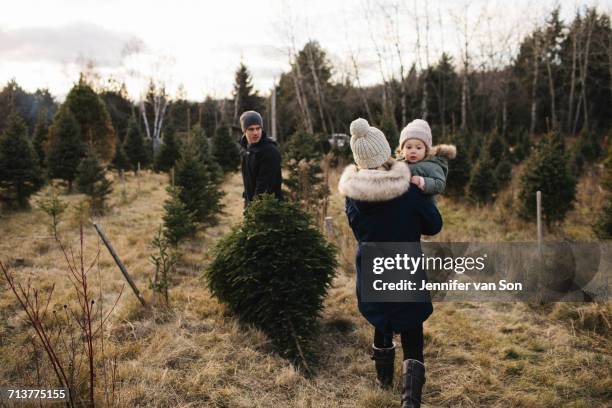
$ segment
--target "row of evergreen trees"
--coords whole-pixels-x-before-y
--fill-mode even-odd
[[[125,134],[121,135],[115,128],[103,100],[81,75],[77,84],[70,90],[65,101],[57,110],[49,124],[47,115],[39,115],[33,134],[29,133],[26,125],[15,107],[9,119],[4,121],[3,144],[0,153],[2,172],[0,184],[0,199],[11,207],[28,207],[28,197],[40,189],[46,179],[61,179],[67,183],[69,192],[73,191],[73,182],[86,173],[86,178],[91,185],[83,188],[83,180],[79,179],[79,191],[91,195],[93,207],[102,211],[105,198],[111,191],[110,182],[105,181],[106,164],[110,164],[119,171],[151,167],[157,171],[169,171],[179,161],[182,142],[170,126],[164,133],[162,149],[153,157],[151,143],[145,139],[134,111],[125,125]],[[188,134],[193,134],[194,143],[205,153],[198,155],[200,161],[215,161],[223,172],[236,170],[239,163],[239,151],[229,126],[222,126],[215,132],[210,149],[209,140],[199,126],[195,126]],[[202,220],[207,210],[198,210],[198,214]],[[90,183],[94,174],[96,178],[95,184]],[[190,162],[186,156],[184,162]]]
[[[25,123],[18,114],[14,113],[9,118],[6,129],[0,137],[0,200],[10,208],[29,208],[28,198],[43,186],[45,182],[45,177],[39,162],[39,158],[32,144],[27,135],[27,129]],[[70,182],[76,179],[78,191],[89,196],[92,210],[98,212],[103,210],[105,200],[112,190],[112,182],[105,177],[105,171],[95,151],[91,148],[86,154],[84,146],[79,141],[75,141],[78,148],[73,151],[68,151],[57,148],[53,149],[50,157],[54,160],[49,168],[49,174],[62,175],[70,170]],[[76,151],[80,156],[73,162],[77,165],[69,164],[62,166],[62,160],[67,158]]]

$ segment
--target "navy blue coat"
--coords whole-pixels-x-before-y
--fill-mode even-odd
[[[346,197],[345,208],[349,223],[358,242],[420,242],[421,234],[434,235],[442,229],[442,217],[433,202],[414,185],[410,184],[409,189],[397,197],[384,201],[367,201]],[[382,331],[386,331],[389,327],[396,332],[420,326],[434,311],[431,302],[418,303],[414,302],[397,303],[361,302],[359,285],[361,274],[361,245],[358,250],[356,258],[358,307],[361,313],[371,324]]]

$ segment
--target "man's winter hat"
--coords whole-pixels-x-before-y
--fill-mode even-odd
[[[356,164],[363,169],[373,169],[378,167],[385,163],[391,156],[391,149],[385,135],[378,129],[369,125],[367,121],[362,118],[358,118],[351,123],[350,128],[351,137],[350,144]]]
[[[404,144],[406,140],[411,139],[417,139],[422,141],[426,146],[429,152],[432,148],[432,135],[431,130],[429,124],[424,120],[420,119],[416,119],[411,122],[402,130],[400,135],[399,146],[400,150],[402,149]]]
[[[241,128],[243,132],[249,127],[256,124],[263,128],[263,120],[261,116],[258,112],[254,111],[245,111],[240,117],[240,122]]]

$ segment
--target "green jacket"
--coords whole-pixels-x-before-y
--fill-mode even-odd
[[[456,147],[453,145],[438,145],[433,147],[431,156],[417,163],[407,163],[410,169],[412,175],[420,176],[424,178],[424,188],[423,192],[428,195],[436,195],[444,192],[448,173],[448,159],[453,159],[456,155]]]

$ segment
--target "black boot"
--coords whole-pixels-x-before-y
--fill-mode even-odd
[[[377,348],[376,346],[372,346],[372,354],[371,359],[375,361],[375,365],[377,376],[377,383],[381,388],[386,389],[390,388],[392,386],[394,371],[395,347],[395,343],[393,343],[392,347],[386,348]]]
[[[401,396],[402,408],[420,408],[422,391],[422,388],[425,382],[425,367],[420,361],[412,359],[403,360],[402,371],[402,391]]]

